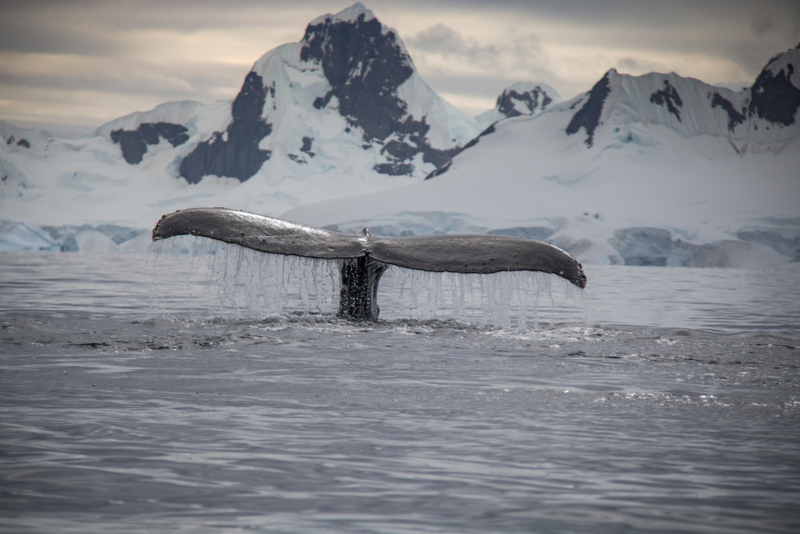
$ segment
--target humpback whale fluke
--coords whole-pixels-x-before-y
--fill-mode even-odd
[[[372,236],[366,228],[358,236],[320,229],[274,218],[221,208],[192,208],[163,216],[153,230],[153,241],[180,235],[202,236],[269,253],[317,258],[342,260],[339,315],[357,320],[376,320],[379,312],[376,300],[379,279],[389,265],[427,271],[487,274],[502,271],[538,271],[557,275],[584,289],[586,277],[579,262],[569,254],[554,246],[526,238],[491,235],[441,235],[398,237]]]

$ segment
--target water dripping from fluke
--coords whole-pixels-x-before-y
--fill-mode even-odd
[[[581,265],[574,257],[554,246],[526,238],[490,235],[440,235],[397,237],[372,236],[366,228],[359,235],[350,235],[306,226],[275,218],[221,208],[192,208],[163,216],[152,231],[153,242],[177,236],[200,236],[241,246],[254,251],[291,257],[338,261],[340,290],[337,315],[343,318],[360,321],[376,321],[380,312],[377,300],[379,280],[389,266],[433,273],[448,273],[481,275],[525,271],[555,274],[581,289],[586,286],[586,278]],[[506,284],[493,292],[501,302],[487,305],[502,309],[502,301],[509,302],[511,285]],[[282,280],[282,272],[274,271],[266,274]],[[236,269],[238,278],[242,260],[241,254]],[[272,283],[261,276],[261,282]],[[502,317],[501,322],[506,323],[508,318]],[[456,295],[455,306],[460,306]]]

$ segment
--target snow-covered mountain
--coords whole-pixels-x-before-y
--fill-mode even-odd
[[[519,82],[506,88],[498,98],[494,108],[481,114],[476,117],[479,129],[483,132],[487,128],[500,120],[523,115],[537,115],[551,106],[562,101],[556,90],[545,83]]]
[[[273,215],[303,203],[389,188],[422,180],[480,132],[476,120],[445,102],[422,80],[397,33],[384,25],[360,3],[337,14],[322,16],[310,22],[301,41],[282,45],[265,54],[255,63],[234,100],[207,104],[186,101],[162,104],[150,111],[130,114],[102,126],[93,134],[73,140],[56,139],[43,132],[25,131],[0,122],[0,177],[0,219],[16,221],[30,220],[40,225],[112,224],[142,228],[152,227],[163,213],[192,206],[221,205]]]
[[[519,235],[548,240],[587,262],[645,265],[740,266],[774,265],[800,259],[800,150],[798,116],[800,104],[800,53],[799,47],[772,58],[750,89],[736,92],[673,74],[623,75],[611,69],[589,92],[533,115],[506,119],[491,127],[427,181],[395,190],[297,207],[282,215],[290,220],[349,232],[369,226],[372,232],[392,235],[459,232]]]
[[[426,181],[447,171],[452,163],[452,159],[465,150],[470,148],[479,142],[481,137],[495,133],[494,126],[499,121],[520,116],[535,116],[547,109],[553,104],[563,101],[555,90],[545,83],[518,82],[505,89],[498,98],[495,107],[477,116],[476,121],[481,133],[466,144],[452,151],[452,158],[438,167],[425,177]]]
[[[359,3],[341,12],[312,20],[300,42],[283,45],[263,55],[246,75],[235,99],[213,103],[171,102],[108,122],[92,134],[70,141],[0,123],[0,250],[28,249],[105,252],[147,249],[149,230],[164,213],[195,206],[225,206],[355,233],[368,225],[374,234],[495,233],[549,240],[587,262],[701,266],[772,265],[800,259],[800,125],[800,48],[772,58],[751,87],[737,92],[673,74],[625,75],[611,69],[590,91],[565,102],[547,84],[517,83],[503,91],[494,109],[472,119],[446,103],[420,78],[399,36]]]

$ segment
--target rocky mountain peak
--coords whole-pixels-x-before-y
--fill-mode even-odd
[[[611,77],[617,75],[616,69],[612,69],[605,74],[603,78],[596,83],[588,94],[588,97],[583,105],[573,116],[566,129],[567,136],[577,133],[582,127],[587,135],[585,142],[587,146],[591,148],[594,142],[594,133],[600,122],[601,117],[606,99],[611,92],[610,83]]]
[[[543,111],[548,108],[551,104],[556,103],[561,100],[556,91],[545,84],[533,84],[521,82],[513,85],[505,89],[502,94],[497,98],[496,109],[508,118],[523,115],[532,115],[539,111]]]
[[[777,124],[788,126],[795,124],[797,111],[800,106],[800,65],[800,43],[797,48],[791,49],[772,58],[760,73],[751,89],[751,99],[748,109],[749,115]]]
[[[562,101],[556,90],[545,83],[519,82],[504,89],[497,99],[495,107],[476,117],[479,126],[483,131],[492,124],[500,120],[521,116],[529,116],[536,115],[548,109],[553,105]]]
[[[340,114],[348,119],[351,125],[363,128],[365,142],[384,139],[396,131],[397,122],[406,114],[407,106],[397,95],[397,90],[414,72],[414,67],[403,44],[393,30],[388,29],[359,3],[335,16],[328,15],[309,24],[306,30],[300,55],[302,61],[312,61],[320,64],[331,88],[324,96],[316,99],[313,106],[317,109],[324,109],[336,97]]]
[[[329,14],[313,19],[300,42],[282,45],[268,52],[256,62],[231,106],[228,125],[211,133],[200,132],[200,139],[180,163],[180,175],[191,183],[198,183],[207,175],[236,178],[243,182],[260,173],[266,177],[272,171],[285,175],[314,174],[341,166],[339,159],[342,153],[349,153],[348,161],[363,161],[369,171],[392,176],[421,176],[446,162],[455,150],[478,133],[474,119],[451,108],[419,77],[404,45],[395,31],[384,25],[360,2],[334,15]],[[321,150],[321,138],[338,149]]]

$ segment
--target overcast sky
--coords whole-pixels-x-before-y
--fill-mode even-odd
[[[673,72],[710,83],[752,82],[769,58],[800,43],[800,1],[794,0],[502,0],[482,1],[428,0],[374,0],[362,2],[386,25],[398,31],[423,78],[450,103],[473,115],[492,107],[503,88],[519,80],[550,83],[565,99],[587,90],[610,68],[636,75],[652,71]],[[203,102],[234,98],[248,70],[261,55],[280,44],[301,40],[307,23],[321,14],[338,12],[352,4],[352,0],[307,1],[261,0],[0,0],[0,119],[19,126],[48,128],[60,134],[89,132],[107,121],[132,112],[147,110],[162,102],[191,99]]]

